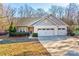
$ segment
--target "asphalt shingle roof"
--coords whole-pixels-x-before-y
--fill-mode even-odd
[[[68,25],[66,24],[60,19],[59,19],[52,15],[46,15],[41,18],[28,18],[22,19],[17,21],[17,26],[27,26],[40,25],[47,25],[45,26],[50,25]],[[48,24],[43,21],[48,20],[46,21],[51,23],[48,23]]]

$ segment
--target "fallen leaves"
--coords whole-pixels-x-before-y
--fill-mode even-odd
[[[19,43],[5,44],[0,44],[0,56],[13,56],[18,55],[16,56],[23,55],[21,56],[28,55],[26,56],[30,55],[32,56],[35,55],[39,56],[42,55],[50,55],[46,49],[42,46],[40,42],[39,43],[37,42],[22,42],[24,43]]]

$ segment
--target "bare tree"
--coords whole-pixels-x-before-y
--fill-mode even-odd
[[[31,18],[31,16],[32,18],[35,12],[35,10],[31,7],[26,4],[24,4],[24,9],[25,17]]]
[[[36,11],[36,13],[37,17],[41,17],[45,15],[46,13],[44,9],[40,8],[39,7]]]
[[[0,3],[0,17],[4,16],[3,15],[3,5],[4,4]]]
[[[62,19],[62,17],[64,14],[64,9],[63,8],[59,6],[58,9],[58,14],[60,19]]]
[[[18,13],[21,19],[22,18],[25,16],[24,11],[24,7],[22,6],[21,5],[18,9]]]
[[[55,16],[56,16],[58,11],[58,7],[54,5],[53,4],[49,10],[49,12]]]
[[[35,12],[35,10],[31,7],[26,4],[24,4],[24,5],[19,7],[18,12],[18,13],[20,16],[20,18],[29,18],[33,17],[33,16]]]
[[[79,12],[78,10],[76,19],[78,26],[79,24]]]
[[[71,25],[76,25],[77,23],[77,18],[76,20],[78,9],[78,8],[77,4],[73,3],[71,3],[66,7],[65,12],[65,18],[68,18],[65,20],[69,21],[70,25],[72,21],[74,23]]]
[[[77,9],[78,11],[78,7],[75,3],[71,3],[67,6],[66,10],[67,14],[66,12],[68,18],[74,19],[76,15]]]
[[[13,20],[14,17],[16,13],[16,8],[12,8],[9,4],[6,8],[5,12],[5,16],[6,16],[9,23],[10,24]]]

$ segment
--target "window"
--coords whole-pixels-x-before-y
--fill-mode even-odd
[[[54,30],[52,27],[51,30]]]
[[[45,30],[44,28],[43,30]]]
[[[22,30],[19,31],[22,32]]]
[[[24,30],[23,32],[25,32]]]
[[[62,28],[62,30],[65,30],[65,28]]]
[[[58,30],[65,30],[65,28],[58,28]]]
[[[50,30],[48,27],[47,30]]]
[[[37,29],[40,30],[42,29]]]
[[[58,30],[61,30],[61,28],[58,28]]]

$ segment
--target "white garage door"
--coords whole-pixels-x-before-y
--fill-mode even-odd
[[[58,28],[57,35],[67,35],[67,32],[65,28]]]
[[[54,28],[41,28],[39,29],[38,30],[38,36],[51,36],[55,35],[55,32]]]

